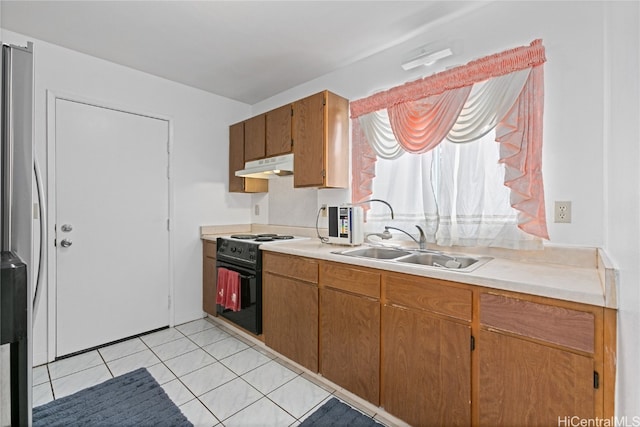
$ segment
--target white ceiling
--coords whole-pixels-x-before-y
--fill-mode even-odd
[[[400,43],[422,32],[435,21],[477,6],[479,2],[465,1],[25,1],[2,1],[0,7],[2,28],[29,36],[233,99],[252,105],[292,87],[311,80]]]

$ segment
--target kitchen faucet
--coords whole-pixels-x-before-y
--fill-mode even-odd
[[[416,225],[419,231],[419,240],[418,240],[410,234],[402,229],[390,226],[385,226],[385,232],[379,234],[374,234],[386,239],[380,235],[390,234],[388,230],[393,229],[401,232],[405,234],[418,244],[420,249],[426,249],[426,243],[427,243],[425,234],[423,230],[420,226]],[[386,237],[387,239],[391,237]]]
[[[394,212],[392,206],[387,202],[381,199],[369,199],[367,200],[351,204],[352,206],[356,206],[364,204],[367,204],[371,202],[379,202],[384,204],[388,206],[390,213],[391,219],[394,219]]]

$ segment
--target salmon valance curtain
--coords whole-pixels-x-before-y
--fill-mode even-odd
[[[530,45],[517,48],[476,60],[464,65],[351,102],[353,157],[352,177],[353,203],[359,203],[371,197],[376,158],[393,159],[406,153],[425,153],[439,145],[445,138],[454,143],[463,143],[477,140],[495,128],[497,141],[500,145],[500,162],[505,164],[504,185],[511,189],[510,205],[518,211],[518,228],[536,237],[548,239],[544,205],[543,183],[541,170],[542,148],[543,79],[543,64],[546,60],[542,40],[535,40]]]

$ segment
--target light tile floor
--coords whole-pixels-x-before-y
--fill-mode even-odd
[[[360,405],[341,390],[335,388],[315,375],[298,368],[242,334],[215,320],[205,318],[47,364],[33,368],[33,405],[38,406],[138,368],[145,366],[190,421],[197,426],[294,426],[298,424],[334,395],[387,425],[396,425],[396,420],[365,405]]]

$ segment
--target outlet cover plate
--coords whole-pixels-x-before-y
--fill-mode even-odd
[[[571,201],[556,201],[554,208],[554,223],[571,223],[572,213],[571,205]]]

